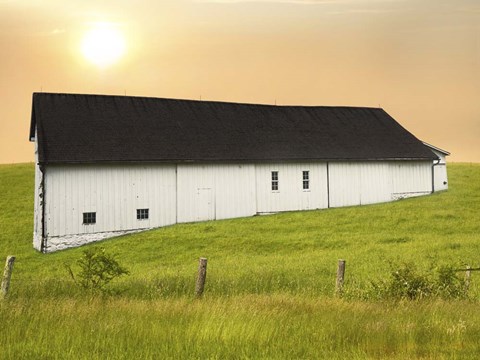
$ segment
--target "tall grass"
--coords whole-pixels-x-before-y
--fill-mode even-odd
[[[367,299],[365,290],[372,282],[385,279],[395,265],[412,262],[423,273],[444,265],[459,267],[480,265],[479,249],[480,237],[480,165],[456,164],[449,166],[450,191],[424,197],[368,206],[290,213],[193,224],[182,224],[109,240],[88,247],[104,247],[129,269],[131,275],[113,283],[110,294],[92,298],[75,287],[64,268],[64,263],[74,264],[83,252],[81,248],[50,254],[39,254],[31,247],[33,210],[33,165],[0,166],[0,261],[10,254],[17,255],[9,297],[0,307],[0,331],[1,358],[112,358],[346,358],[474,358],[478,356],[480,277],[473,273],[469,300],[446,301],[442,300],[390,302]],[[196,301],[193,296],[196,267],[199,256],[208,257],[207,282],[204,299]],[[339,257],[347,260],[344,300],[333,298],[335,268]]]
[[[0,338],[2,345],[2,357],[14,359],[31,358],[119,359],[198,358],[270,358],[274,359],[323,358],[333,359],[356,358],[406,358],[413,357],[437,359],[478,358],[480,321],[477,304],[467,302],[375,303],[316,298],[278,294],[274,295],[249,295],[229,297],[207,297],[201,301],[183,297],[165,300],[145,301],[112,298],[83,301],[75,299],[37,304],[12,303],[0,305],[3,323]]]

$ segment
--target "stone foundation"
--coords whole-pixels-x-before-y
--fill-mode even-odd
[[[148,230],[151,229],[143,229],[139,230],[129,230],[125,231],[105,232],[88,234],[74,235],[68,235],[57,237],[48,237],[46,243],[47,245],[43,252],[49,253],[70,248],[77,247],[90,243],[100,241],[109,238],[116,237]]]

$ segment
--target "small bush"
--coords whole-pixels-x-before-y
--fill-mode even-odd
[[[103,292],[107,290],[106,286],[114,279],[123,275],[129,274],[128,270],[120,265],[113,255],[107,253],[104,248],[90,249],[84,250],[82,256],[76,263],[80,270],[75,274],[71,267],[67,263],[65,265],[73,281],[82,288],[92,292],[101,291]]]
[[[430,273],[419,273],[413,263],[407,263],[391,271],[389,279],[382,281],[372,282],[369,297],[384,299],[414,300],[428,298],[437,297],[445,299],[453,299],[466,298],[467,296],[465,285],[465,281],[459,277],[453,267],[449,266],[441,266],[435,269]]]
[[[388,297],[398,298],[415,299],[427,297],[433,293],[433,285],[426,275],[418,274],[413,266],[405,266],[402,267],[391,273],[391,278],[386,287]]]
[[[438,295],[442,297],[447,299],[452,298],[464,298],[468,296],[467,291],[465,280],[459,277],[459,273],[455,271],[454,267],[448,266],[442,266],[437,269],[436,291]]]

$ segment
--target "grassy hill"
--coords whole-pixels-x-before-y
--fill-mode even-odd
[[[0,165],[0,262],[9,254],[17,256],[9,298],[0,303],[0,323],[5,324],[0,331],[1,358],[208,358],[412,358],[478,358],[480,274],[473,273],[469,300],[379,301],[368,292],[371,282],[389,278],[390,271],[405,263],[412,264],[422,273],[428,273],[443,265],[459,267],[480,265],[480,165],[454,164],[449,166],[450,191],[430,196],[377,205],[281,214],[194,224],[182,224],[101,242],[87,247],[103,247],[129,269],[131,274],[114,282],[111,295],[92,298],[81,293],[68,277],[63,263],[74,264],[86,247],[49,254],[38,254],[31,246],[33,223],[33,166],[29,164]],[[208,270],[205,297],[196,301],[192,295],[199,256],[208,257]],[[342,300],[333,297],[336,262],[341,258],[347,261],[345,296]]]

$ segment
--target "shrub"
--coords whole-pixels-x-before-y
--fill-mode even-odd
[[[418,274],[412,265],[405,265],[391,273],[391,278],[386,287],[388,297],[407,299],[414,299],[423,298],[431,295],[433,291],[433,285],[426,275]]]
[[[128,270],[120,265],[113,255],[107,253],[104,248],[99,248],[97,249],[90,249],[84,250],[82,256],[76,263],[79,268],[79,270],[76,275],[70,266],[66,263],[65,265],[71,277],[75,283],[84,289],[93,292],[100,291],[104,292],[107,288],[106,287],[112,280],[123,275],[129,274]]]
[[[468,296],[467,291],[466,284],[464,279],[460,278],[458,274],[453,267],[449,266],[442,266],[437,269],[437,273],[436,290],[438,295],[444,298],[463,298]]]
[[[384,299],[414,300],[432,297],[440,297],[446,299],[455,299],[467,297],[465,285],[465,281],[459,277],[453,267],[449,266],[440,266],[430,273],[419,273],[413,263],[406,263],[391,271],[389,279],[371,283],[371,287],[369,297]]]

